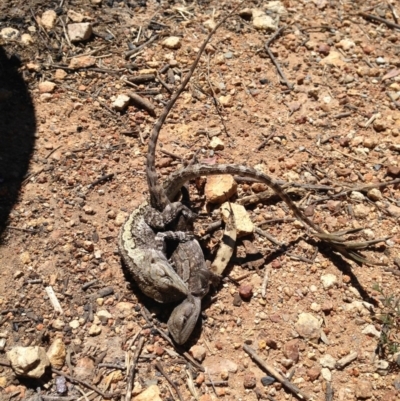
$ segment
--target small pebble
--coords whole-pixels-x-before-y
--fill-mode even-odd
[[[251,284],[247,283],[244,283],[240,285],[239,289],[239,293],[242,299],[247,300],[248,300],[252,297],[253,293],[253,287]]]
[[[241,306],[242,302],[243,302],[241,297],[239,293],[235,293],[233,297],[233,302],[232,302],[234,306],[239,307]]]
[[[257,382],[257,380],[254,374],[252,373],[246,373],[244,377],[244,383],[243,381],[244,388],[249,389],[251,389],[255,387]]]
[[[270,385],[274,383],[275,382],[275,378],[274,378],[270,376],[265,376],[261,378],[261,382],[264,387],[265,385],[265,387]]]
[[[205,359],[206,355],[206,350],[203,346],[197,345],[195,345],[189,349],[191,350],[189,351],[193,358],[200,362],[201,362]]]

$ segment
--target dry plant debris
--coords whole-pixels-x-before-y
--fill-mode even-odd
[[[0,399],[59,400],[125,398],[130,377],[129,393],[138,398],[199,400],[288,399],[290,392],[270,373],[275,371],[301,395],[313,400],[398,400],[400,389],[398,342],[400,179],[400,49],[398,2],[294,1],[247,2],[238,14],[222,26],[208,46],[189,88],[179,99],[161,133],[157,164],[164,178],[196,156],[203,163],[235,162],[255,167],[287,183],[287,190],[312,220],[329,232],[365,228],[354,234],[354,241],[371,241],[383,237],[391,237],[362,251],[364,255],[384,266],[361,266],[343,259],[322,245],[309,239],[302,226],[274,196],[250,203],[267,189],[262,184],[238,181],[237,202],[243,201],[256,228],[254,236],[240,238],[225,281],[204,304],[204,322],[186,349],[174,349],[164,332],[170,310],[145,298],[123,277],[115,238],[126,215],[146,197],[145,169],[146,141],[156,118],[186,72],[206,34],[238,1],[171,1],[63,0],[55,2],[11,0],[0,3],[0,288]],[[64,366],[53,370],[44,383],[22,381],[11,369],[5,353],[16,347],[40,347],[41,355],[61,339],[66,351]],[[204,203],[204,179],[189,190],[196,209],[208,211],[197,227],[211,262],[223,232],[206,229],[218,216],[217,207]],[[273,370],[266,372],[254,362],[257,358]]]

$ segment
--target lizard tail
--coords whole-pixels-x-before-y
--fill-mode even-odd
[[[149,141],[146,166],[146,172],[150,195],[150,205],[158,210],[163,210],[166,205],[171,202],[165,193],[163,187],[159,182],[155,166],[155,153],[160,130],[168,115],[180,95],[184,90],[195,70],[205,48],[212,36],[221,25],[231,16],[232,16],[243,2],[241,2],[228,14],[212,29],[200,48],[195,60],[186,76],[177,90],[172,96],[170,100],[159,117],[153,128]]]

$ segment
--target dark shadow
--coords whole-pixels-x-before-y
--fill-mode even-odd
[[[0,46],[0,237],[4,230],[11,210],[17,199],[25,176],[29,167],[29,163],[34,147],[36,124],[34,106],[26,84],[21,74],[18,70],[20,66],[19,58],[15,55],[7,56],[5,49]]]

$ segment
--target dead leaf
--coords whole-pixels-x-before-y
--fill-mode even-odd
[[[382,81],[387,80],[385,79],[393,78],[399,75],[400,73],[400,69],[393,69],[388,72],[388,73],[383,76]]]

